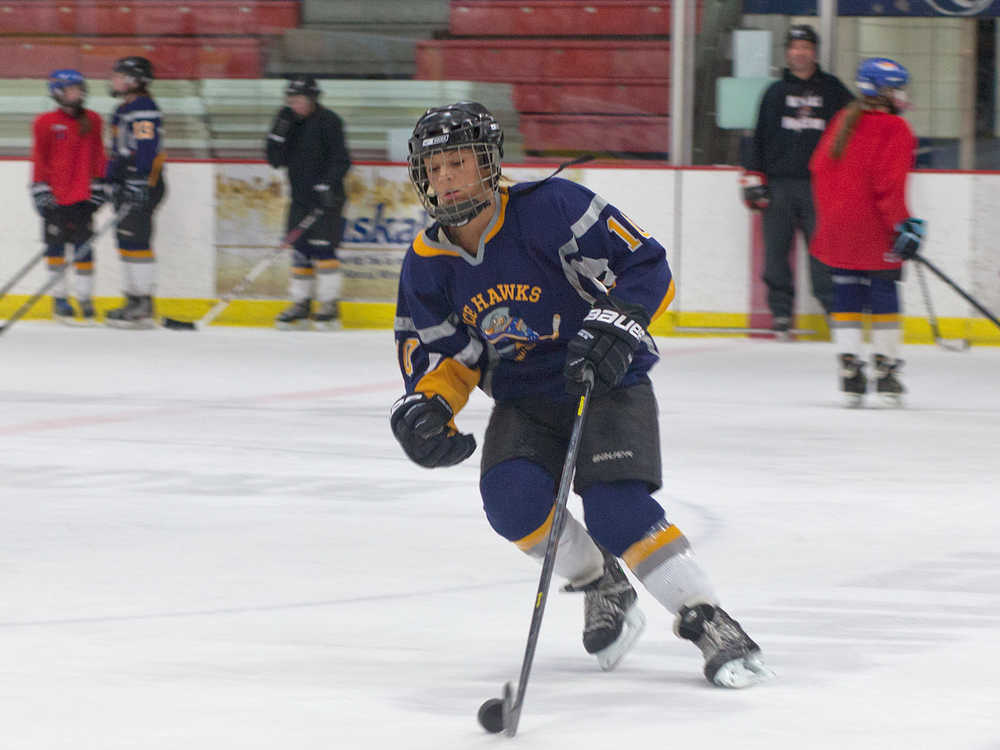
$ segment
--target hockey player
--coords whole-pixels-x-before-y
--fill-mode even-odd
[[[821,69],[817,62],[819,37],[810,25],[792,25],[786,36],[786,64],[782,78],[767,89],[762,98],[753,139],[742,179],[744,201],[749,209],[762,211],[765,256],[764,281],[768,289],[768,304],[772,314],[772,327],[778,339],[788,340],[793,319],[794,281],[789,259],[796,230],[801,230],[808,243],[814,231],[815,215],[809,179],[808,163],[821,135],[834,115],[852,99],[852,95],[839,79]],[[827,314],[831,309],[833,293],[829,270],[811,256],[810,271],[812,292]]]
[[[905,182],[913,165],[916,143],[913,133],[900,113],[908,106],[905,89],[910,76],[903,66],[888,58],[870,58],[858,65],[856,85],[861,96],[835,118],[821,141],[810,163],[819,221],[810,252],[822,262],[833,267],[835,294],[832,316],[834,339],[839,353],[841,388],[848,406],[860,406],[867,388],[862,355],[862,314],[867,309],[871,316],[873,359],[877,392],[886,405],[901,406],[904,389],[897,376],[903,361],[897,358],[900,336],[898,286],[903,260],[916,254],[923,239],[924,221],[912,217],[905,200]]]
[[[350,162],[340,117],[317,102],[321,92],[314,78],[306,76],[291,79],[285,88],[286,105],[277,113],[266,143],[267,160],[273,168],[287,167],[292,196],[287,216],[288,229],[294,227],[311,211],[318,207],[325,211],[308,231],[294,243],[291,267],[290,296],[293,304],[278,316],[274,324],[280,329],[302,328],[310,326],[310,318],[319,328],[332,328],[338,326],[341,277],[336,251],[343,236],[342,214],[346,201],[344,181]],[[314,313],[311,308],[314,295],[319,305]]]
[[[126,300],[122,306],[108,312],[106,318],[108,325],[121,328],[153,328],[153,291],[155,283],[155,256],[151,245],[154,213],[165,195],[162,114],[148,91],[154,76],[152,63],[144,57],[130,56],[116,60],[111,73],[111,94],[123,99],[111,119],[112,148],[106,176],[112,187],[115,210],[120,211],[123,204],[128,204],[128,212],[116,228],[120,256],[123,262],[123,283]]]
[[[86,78],[77,70],[63,69],[50,73],[47,89],[58,106],[56,110],[39,116],[33,123],[33,181],[30,189],[36,207],[43,220],[43,234],[49,271],[62,277],[53,288],[53,310],[56,318],[68,322],[76,321],[75,312],[68,298],[65,277],[65,249],[67,242],[73,246],[76,298],[81,321],[88,322],[95,320],[92,299],[93,279],[93,251],[87,241],[92,233],[92,215],[107,199],[103,180],[106,160],[102,140],[102,120],[98,114],[84,107],[87,91]]]
[[[475,452],[475,437],[458,431],[453,420],[477,385],[496,401],[482,447],[480,489],[486,516],[493,529],[535,559],[542,558],[553,518],[554,498],[577,402],[566,390],[579,391],[586,367],[597,373],[592,403],[582,440],[574,487],[583,499],[586,527],[570,515],[561,535],[555,572],[569,581],[567,590],[585,593],[584,646],[606,670],[615,667],[645,626],[634,591],[617,560],[621,557],[654,597],[676,616],[675,632],[703,650],[705,677],[721,687],[744,687],[769,676],[758,647],[725,611],[685,537],[650,494],[662,485],[656,403],[648,373],[659,355],[645,328],[669,305],[675,291],[663,247],[616,208],[579,184],[556,178],[507,186],[501,184],[502,129],[487,109],[478,103],[461,102],[428,110],[418,121],[409,142],[409,176],[434,224],[416,236],[404,259],[400,277],[395,334],[406,393],[392,407],[391,428],[408,457],[427,468],[456,465]]]

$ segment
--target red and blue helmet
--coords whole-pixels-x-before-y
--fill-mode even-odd
[[[856,77],[856,85],[861,94],[867,96],[878,96],[883,94],[886,89],[900,89],[906,86],[909,81],[909,74],[906,68],[892,59],[881,57],[865,59],[859,65]]]

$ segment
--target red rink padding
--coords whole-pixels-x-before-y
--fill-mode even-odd
[[[588,115],[521,115],[520,127],[526,149],[533,151],[585,151],[608,152],[665,153],[669,151],[670,141],[669,117],[635,117]]]
[[[520,113],[555,113],[582,114],[593,113],[612,114],[667,115],[670,109],[669,90],[669,78],[657,79],[622,79],[587,82],[541,83],[519,83],[514,85],[513,103]]]
[[[628,78],[633,79],[661,79],[670,75],[670,44],[666,41],[484,40],[438,40],[420,42],[417,46],[417,78],[431,80],[463,80],[509,82],[556,82],[593,79]]]
[[[197,0],[186,2],[165,2],[161,0],[128,0],[119,3],[106,0],[77,1],[21,0],[0,0],[0,20],[3,34],[86,35],[187,35],[280,34],[283,30],[296,27],[299,23],[301,3],[291,0],[275,0],[264,2],[256,0]]]
[[[263,74],[261,41],[255,38],[99,37],[48,37],[26,39],[0,38],[0,78],[37,77],[39,72],[57,68],[75,68],[88,77],[106,78],[115,60],[128,55],[141,55],[153,61],[157,78],[173,79],[222,78],[260,78]]]
[[[449,29],[452,34],[463,36],[574,36],[611,35],[615,36],[666,35],[670,33],[671,10],[669,2],[661,0],[522,0],[462,1],[455,0],[451,3]]]

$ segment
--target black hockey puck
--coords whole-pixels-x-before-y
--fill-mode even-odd
[[[487,700],[480,706],[477,717],[480,724],[487,732],[497,734],[503,732],[503,701],[498,698],[492,698]]]

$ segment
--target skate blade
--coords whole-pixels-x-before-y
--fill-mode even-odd
[[[864,398],[863,394],[849,393],[843,393],[843,404],[846,408],[853,409],[862,408],[864,404]]]
[[[729,689],[740,689],[756,685],[774,678],[776,674],[764,664],[760,653],[756,652],[747,656],[736,658],[722,665],[713,678],[713,683],[718,686]]]
[[[89,328],[97,327],[98,325],[94,318],[80,318],[64,316],[55,316],[55,318],[59,323],[70,327]]]
[[[106,326],[123,330],[148,330],[155,327],[155,321],[151,318],[134,321],[127,321],[111,318],[105,318],[104,322]]]
[[[278,321],[275,322],[275,328],[284,331],[304,331],[311,330],[313,324],[308,320],[301,320],[292,322]]]
[[[883,394],[879,394],[879,400],[883,407],[888,408],[902,408],[904,405],[902,397],[900,394],[881,393]]]
[[[603,671],[611,671],[616,667],[635,644],[645,629],[646,619],[644,613],[634,602],[632,606],[628,611],[623,622],[622,631],[617,639],[613,643],[594,654],[597,659],[599,665]]]
[[[326,321],[315,321],[314,319],[313,324],[314,329],[318,331],[338,331],[342,329],[342,324],[340,320]]]

